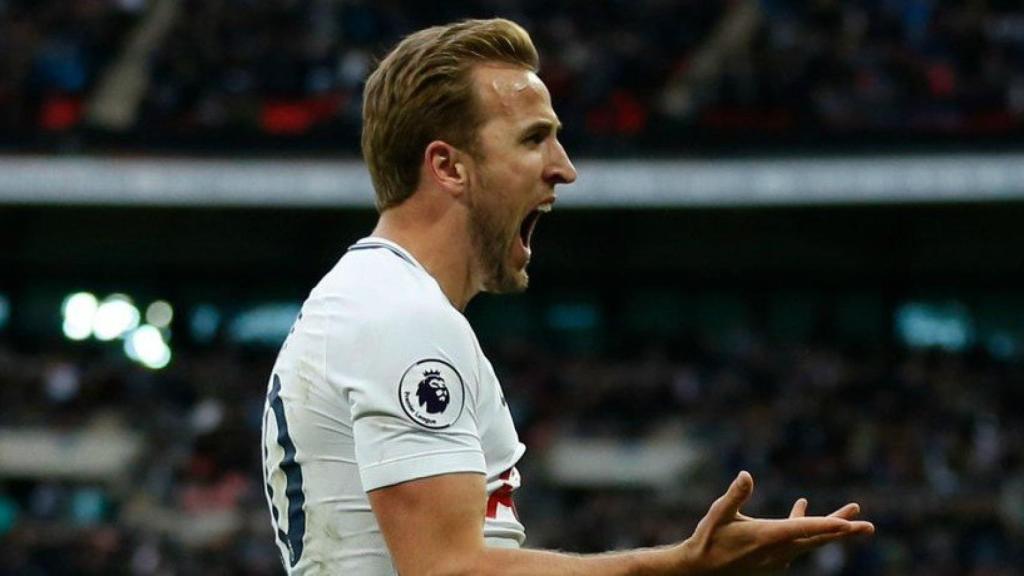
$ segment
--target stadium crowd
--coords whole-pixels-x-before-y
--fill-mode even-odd
[[[524,485],[518,494],[519,510],[528,528],[528,545],[584,552],[671,542],[690,533],[708,499],[741,467],[752,471],[757,483],[751,514],[780,515],[797,496],[809,496],[813,510],[831,509],[847,499],[859,500],[879,529],[874,539],[852,546],[826,548],[794,567],[795,575],[1010,576],[1024,563],[1024,422],[1020,410],[1024,371],[1019,358],[999,361],[982,351],[852,349],[835,344],[780,345],[747,335],[726,346],[712,346],[695,339],[640,339],[619,352],[562,354],[528,340],[506,340],[489,350],[528,449],[523,465]],[[63,575],[277,574],[280,569],[261,484],[257,438],[272,352],[221,347],[179,352],[166,370],[151,372],[97,349],[77,350],[61,345],[38,352],[0,348],[0,430],[47,430],[66,434],[107,429],[138,435],[143,447],[125,472],[108,479],[7,475],[0,480],[0,574]],[[698,448],[698,464],[668,487],[573,485],[555,479],[549,460],[554,444],[569,439],[614,439],[625,453],[661,438]]]
[[[1018,136],[1024,123],[1024,12],[1016,1],[880,0],[797,2],[788,0],[599,2],[512,0],[455,0],[441,4],[336,0],[186,0],[176,3],[168,27],[149,44],[129,44],[127,30],[143,25],[154,0],[98,0],[42,3],[7,0],[0,2],[0,122],[8,145],[30,147],[41,134],[92,134],[101,143],[139,147],[233,147],[243,153],[270,141],[357,153],[362,83],[382,50],[404,34],[424,26],[468,16],[507,16],[521,22],[533,33],[542,57],[542,73],[566,126],[565,142],[574,152],[600,154],[677,151],[709,137],[728,142],[738,139],[868,135]],[[117,137],[102,139],[103,123],[91,123],[80,111],[94,95],[105,66],[130,50],[141,50],[143,85],[131,124],[116,129]]]
[[[27,1],[23,0],[2,0],[0,4],[0,133],[17,140],[30,141],[34,134],[72,130],[81,124],[88,99],[105,67],[116,57],[127,34],[138,21],[139,14],[145,8],[146,0],[94,0],[69,2],[60,0]]]

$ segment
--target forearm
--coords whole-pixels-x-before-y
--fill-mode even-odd
[[[856,504],[847,505],[828,516],[806,516],[806,500],[797,500],[788,519],[775,520],[750,518],[739,514],[740,506],[748,500],[754,483],[748,473],[741,472],[726,492],[714,502],[691,536],[675,546],[593,555],[577,555],[537,550],[486,548],[482,534],[485,505],[483,476],[478,474],[449,474],[403,483],[369,493],[370,499],[398,572],[404,576],[704,576],[711,574],[771,574],[783,569],[797,556],[831,542],[874,532],[872,523],[854,520],[860,511]],[[477,500],[465,498],[468,493],[480,494]]]
[[[676,553],[670,548],[651,548],[591,555],[581,555],[539,550],[519,549],[485,548],[473,561],[466,574],[490,576],[665,576],[669,575],[692,576],[679,570]]]

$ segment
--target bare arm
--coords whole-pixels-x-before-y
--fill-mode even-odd
[[[523,576],[657,576],[666,575],[689,576],[732,573],[755,574],[784,567],[797,555],[828,542],[874,531],[870,523],[851,520],[859,513],[856,505],[847,505],[829,517],[805,517],[806,501],[800,500],[794,506],[790,518],[783,520],[761,520],[739,515],[739,508],[749,497],[753,487],[749,474],[741,473],[722,497],[715,501],[690,538],[674,546],[595,555],[576,555],[536,550],[488,548],[484,543],[483,530],[486,496],[484,478],[478,474],[450,474],[412,481],[370,492],[369,497],[397,569],[404,576],[445,576],[478,575]]]

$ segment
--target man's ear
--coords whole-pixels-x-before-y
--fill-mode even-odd
[[[462,194],[467,184],[467,171],[463,160],[465,156],[462,152],[453,146],[443,141],[435,140],[428,144],[425,150],[424,161],[428,178],[432,179],[437,186],[451,194],[457,196]]]

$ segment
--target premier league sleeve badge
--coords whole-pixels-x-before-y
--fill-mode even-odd
[[[398,399],[406,415],[412,420],[425,428],[437,430],[447,428],[456,422],[463,411],[465,396],[464,383],[458,371],[449,363],[436,359],[425,359],[415,363],[406,370],[400,381],[398,389]]]

